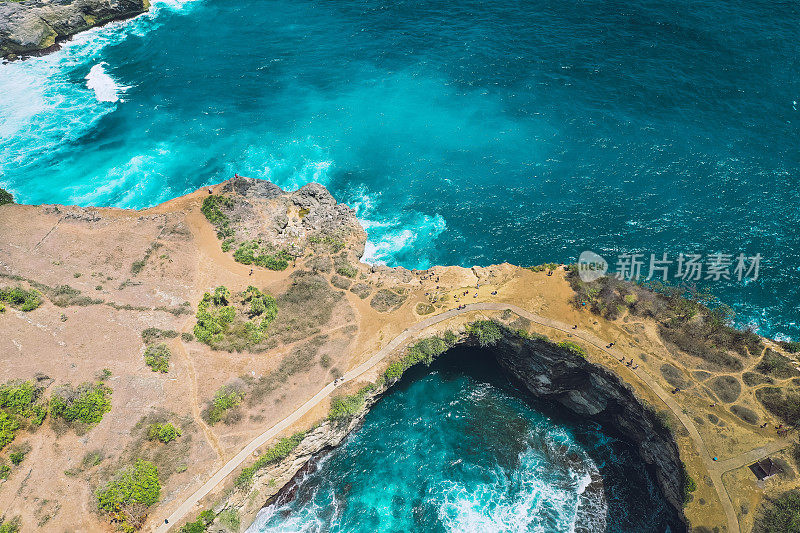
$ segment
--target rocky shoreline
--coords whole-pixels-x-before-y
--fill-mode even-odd
[[[58,49],[58,42],[85,30],[116,20],[126,19],[145,12],[150,8],[150,0],[23,0],[18,2],[14,1],[5,1],[0,3],[0,57],[11,60],[33,55],[38,55]]]
[[[609,371],[564,348],[545,340],[520,338],[508,330],[503,338],[495,345],[487,349],[507,375],[535,398],[544,399],[561,405],[576,416],[585,417],[597,422],[634,446],[642,460],[651,471],[663,495],[680,520],[686,523],[683,507],[685,472],[674,437],[669,429],[659,422],[657,416],[639,400],[632,389]],[[244,524],[252,524],[261,508],[283,498],[291,499],[293,484],[298,483],[317,458],[340,445],[349,433],[359,428],[373,405],[391,389],[391,384],[373,389],[366,397],[364,407],[344,425],[327,421],[310,431],[296,449],[283,461],[257,473],[249,490],[232,492],[215,510],[236,509]],[[462,335],[461,344],[473,344],[473,340]]]

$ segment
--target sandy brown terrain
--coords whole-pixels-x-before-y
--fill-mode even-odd
[[[163,487],[160,502],[149,510],[148,529],[157,527],[249,443],[292,414],[336,378],[370,361],[363,373],[352,374],[343,390],[353,390],[375,378],[414,339],[449,329],[457,331],[479,316],[509,321],[509,313],[531,320],[527,330],[545,335],[554,341],[573,340],[585,348],[591,361],[608,368],[633,387],[640,398],[671,417],[681,456],[698,486],[684,512],[693,526],[748,531],[763,495],[798,485],[797,468],[789,452],[796,435],[779,436],[774,428],[781,423],[767,413],[741,375],[758,364],[761,354],[751,354],[743,371],[731,374],[743,386],[735,399],[725,402],[708,393],[712,382],[724,373],[664,342],[654,321],[628,314],[608,321],[572,304],[573,292],[561,267],[551,275],[506,264],[485,268],[436,267],[424,273],[359,264],[365,238],[353,215],[317,188],[303,195],[274,191],[237,207],[232,218],[236,240],[260,237],[266,242],[298,254],[285,271],[274,271],[237,263],[230,252],[223,252],[216,230],[199,209],[208,192],[204,189],[147,210],[8,205],[0,206],[0,286],[40,287],[44,304],[30,313],[10,308],[0,315],[0,366],[4,380],[36,380],[51,390],[62,384],[94,381],[104,368],[111,371],[112,409],[96,427],[76,429],[46,421],[36,432],[20,431],[13,444],[30,443],[31,451],[0,486],[0,511],[8,517],[20,516],[23,530],[113,531],[116,527],[97,511],[93,492],[119,468],[143,456],[157,464]],[[223,284],[234,294],[252,285],[277,298],[279,310],[266,342],[255,351],[227,352],[179,336],[166,340],[172,354],[168,373],[155,373],[145,364],[142,331],[151,328],[190,334],[196,322],[195,311],[203,293]],[[212,426],[202,415],[216,391],[228,384],[247,392],[242,404]],[[184,430],[180,439],[166,445],[145,440],[146,424],[153,420],[170,420]],[[758,483],[746,465],[765,456],[784,459],[786,473]],[[180,519],[193,519],[196,513],[230,496],[231,476],[226,476]],[[280,436],[325,419],[330,398],[326,393]],[[496,308],[463,309],[423,329],[407,332],[416,324],[463,305],[498,304]],[[320,230],[337,230],[344,247],[338,251],[309,237]],[[235,199],[256,193],[224,183],[213,191]],[[751,410],[758,420],[749,424],[730,410],[732,403]],[[269,494],[260,492],[243,516],[242,526]],[[397,298],[387,308],[373,298],[389,288]],[[100,464],[86,466],[83,458],[90,452],[101,451]],[[336,273],[342,264],[357,269],[352,278]],[[61,298],[52,289],[66,285],[76,290]],[[670,394],[677,374],[682,380],[679,394]],[[617,358],[636,359],[636,370]],[[397,349],[384,349],[400,335]],[[766,340],[768,347],[781,353],[780,347]]]

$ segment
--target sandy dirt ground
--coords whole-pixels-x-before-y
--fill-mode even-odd
[[[35,431],[20,431],[13,444],[29,443],[31,451],[0,486],[0,509],[7,517],[20,516],[24,531],[113,531],[115,527],[97,512],[93,492],[119,469],[139,457],[156,457],[171,468],[163,483],[160,502],[150,510],[151,527],[162,521],[247,444],[293,412],[337,376],[359,366],[417,322],[462,305],[491,302],[513,305],[546,320],[528,327],[554,341],[573,340],[586,347],[590,360],[609,368],[658,410],[672,412],[656,390],[673,390],[662,369],[671,364],[687,383],[673,397],[689,426],[675,417],[676,438],[682,457],[698,487],[685,511],[693,525],[728,529],[726,513],[712,478],[721,477],[742,531],[748,531],[762,495],[798,485],[789,442],[775,433],[778,423],[762,407],[746,384],[735,400],[727,403],[709,396],[710,383],[720,375],[692,357],[664,344],[653,322],[628,315],[609,322],[571,304],[573,293],[560,267],[551,275],[506,264],[484,268],[436,267],[422,273],[357,264],[362,235],[344,249],[359,272],[347,285],[366,285],[367,297],[330,285],[329,312],[304,338],[293,338],[290,323],[285,331],[272,334],[277,344],[256,353],[215,351],[200,342],[174,337],[167,341],[171,354],[169,373],[154,373],[145,364],[142,331],[149,327],[190,334],[196,322],[194,314],[203,293],[223,284],[235,293],[253,285],[279,298],[290,290],[296,272],[309,269],[319,251],[309,245],[286,271],[273,271],[241,264],[222,250],[215,230],[200,211],[205,189],[145,211],[46,206],[0,205],[0,287],[71,286],[83,299],[56,305],[45,290],[44,305],[28,313],[9,308],[0,317],[0,366],[4,380],[37,380],[50,391],[63,384],[95,381],[103,368],[111,371],[112,409],[97,426],[77,431],[47,421]],[[305,362],[275,389],[245,400],[231,419],[211,425],[201,415],[216,391],[226,385],[247,385],[275,372],[285,361],[310,353]],[[749,452],[768,444],[793,472],[758,482],[743,462]],[[158,416],[182,426],[183,435],[169,446],[144,440],[146,423]],[[612,353],[592,346],[547,321],[573,326],[615,346],[614,353],[638,362],[638,371],[618,361]],[[478,316],[497,317],[501,311],[479,311],[459,314],[415,336],[460,328]],[[380,311],[370,303],[382,288],[400,294],[401,304],[393,310]],[[291,428],[307,427],[327,416],[327,402],[320,403]],[[758,422],[749,424],[730,411],[733,403],[754,411]],[[202,504],[212,506],[231,485],[229,478],[209,494]],[[360,383],[376,377],[400,350],[359,378]],[[98,450],[103,458],[99,464],[86,466],[84,456]],[[289,227],[303,219],[303,211],[288,209]],[[330,282],[339,277],[333,268],[315,274]],[[10,446],[0,452],[6,463]],[[703,458],[717,457],[712,467]]]

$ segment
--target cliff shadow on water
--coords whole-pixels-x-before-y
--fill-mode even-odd
[[[461,344],[440,356],[429,368],[419,365],[408,370],[371,408],[360,426],[339,447],[317,454],[267,505],[249,531],[355,531],[396,530],[434,531],[479,530],[484,531],[685,532],[680,513],[671,500],[682,487],[670,485],[682,466],[668,463],[679,456],[670,435],[661,435],[631,391],[614,376],[547,342],[508,337],[488,349]],[[622,421],[626,416],[638,416],[640,420]]]

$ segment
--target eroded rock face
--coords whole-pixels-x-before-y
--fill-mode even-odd
[[[115,20],[132,17],[148,10],[150,6],[149,0],[24,0],[20,2],[0,2],[0,57],[14,58],[16,56],[35,53],[53,48],[57,41],[93,27]]]
[[[506,337],[492,348],[499,365],[516,381],[537,397],[556,402],[577,415],[590,418],[617,432],[619,437],[634,445],[640,457],[653,471],[664,496],[682,517],[683,481],[683,471],[678,448],[669,430],[664,429],[653,413],[640,402],[630,387],[606,369],[590,363],[581,357],[548,342],[534,339],[526,340],[510,337]]]
[[[507,374],[536,397],[556,402],[577,415],[589,418],[618,433],[618,437],[634,445],[640,457],[650,467],[665,498],[675,509],[679,517],[683,517],[683,471],[678,448],[670,432],[660,425],[653,414],[639,401],[630,387],[604,368],[592,364],[581,357],[548,342],[534,339],[526,340],[508,335],[488,350]],[[240,510],[244,522],[253,521],[260,505],[273,502],[280,488],[290,482],[306,464],[318,454],[339,445],[348,433],[359,427],[372,405],[388,390],[384,384],[368,394],[363,408],[347,424],[339,425],[325,422],[308,434],[301,444],[285,461],[259,472],[251,492],[235,491],[219,508],[232,507]],[[250,497],[256,491],[262,498]],[[287,499],[293,494],[284,494]]]

